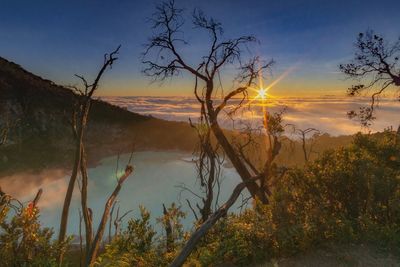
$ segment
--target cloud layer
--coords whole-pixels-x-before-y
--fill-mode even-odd
[[[376,114],[377,118],[369,129],[363,129],[357,121],[348,119],[347,112],[351,110],[358,110],[360,107],[369,105],[369,98],[357,98],[325,96],[327,97],[309,98],[280,98],[269,101],[268,107],[271,112],[279,111],[285,109],[284,117],[285,123],[293,124],[301,128],[313,127],[332,135],[342,135],[351,134],[361,131],[381,131],[386,128],[392,126],[396,128],[400,121],[398,117],[400,113],[400,102],[390,99],[381,99]],[[131,111],[168,120],[179,121],[188,121],[189,118],[194,119],[198,118],[199,105],[195,99],[184,97],[154,97],[133,96],[129,97],[103,97],[102,99],[116,105],[126,108]],[[262,108],[255,100],[251,105],[241,110],[236,116],[238,120],[251,121],[256,123],[262,121]],[[226,118],[221,120],[224,126],[228,128],[232,126],[231,120]],[[227,107],[228,111],[232,105]]]

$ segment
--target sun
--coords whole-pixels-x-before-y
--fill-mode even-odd
[[[258,90],[258,97],[264,100],[265,99],[267,98],[267,90],[263,88],[262,88]]]

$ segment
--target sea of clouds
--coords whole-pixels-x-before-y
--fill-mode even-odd
[[[334,136],[352,134],[361,131],[381,131],[391,126],[396,129],[400,122],[400,102],[393,99],[383,98],[379,100],[379,105],[375,115],[376,119],[369,129],[362,128],[357,120],[350,120],[347,116],[347,112],[351,110],[357,111],[361,107],[369,105],[370,98],[354,97],[346,97],[324,96],[325,97],[283,98],[268,100],[267,108],[271,112],[278,112],[284,109],[284,124],[293,124],[302,129],[311,127]],[[197,120],[200,106],[196,99],[187,97],[164,97],[140,96],[118,97],[102,97],[103,100],[128,109],[133,112],[148,115],[167,120],[180,121]],[[236,113],[236,120],[256,122],[262,122],[262,109],[259,102],[253,101],[250,105],[246,105],[241,111]],[[226,117],[222,116],[221,122],[227,128],[232,128],[232,120]],[[239,101],[234,99],[231,104],[235,104]],[[234,106],[227,106],[227,111]]]

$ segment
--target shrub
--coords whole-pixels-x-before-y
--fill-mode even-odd
[[[381,248],[398,250],[400,243],[400,145],[391,131],[374,135],[357,135],[349,147],[328,151],[302,169],[289,169],[284,176],[273,182],[274,186],[269,205],[253,202],[253,207],[240,214],[231,213],[217,223],[203,239],[189,258],[187,266],[215,266],[229,263],[240,267],[269,259],[289,256],[307,250],[325,243],[337,242],[341,243],[370,242]],[[180,223],[182,213],[173,205],[159,221],[164,227],[169,224],[174,227],[171,235],[173,243],[168,243],[166,235],[154,240],[155,232],[150,226],[148,213],[142,211],[142,219],[131,221],[127,231],[121,236],[117,237],[106,250],[108,260],[114,263],[108,266],[124,266],[117,261],[122,257],[129,260],[128,266],[164,266],[170,263],[186,239]],[[168,249],[168,244],[173,244],[172,249]]]
[[[140,206],[141,217],[137,219],[131,219],[128,223],[128,227],[122,234],[115,236],[111,243],[107,245],[104,253],[100,257],[97,263],[102,266],[167,266],[173,260],[184,241],[184,234],[183,227],[180,221],[185,215],[174,203],[166,210],[166,214],[156,220],[164,227],[168,224],[171,224],[171,235],[162,235],[157,238],[156,232],[150,222],[150,213],[144,207]]]
[[[274,181],[275,187],[269,205],[254,204],[254,209],[250,209],[239,215],[230,214],[209,233],[193,256],[199,259],[203,266],[207,266],[230,262],[236,265],[245,265],[271,258],[289,256],[327,242],[371,242],[381,248],[398,250],[400,246],[400,194],[400,148],[395,136],[390,131],[372,136],[358,134],[351,146],[325,152],[321,157],[304,168],[290,170],[281,179]]]
[[[2,202],[0,206],[1,213],[0,218],[0,252],[1,266],[56,266],[56,257],[61,250],[66,248],[67,243],[59,245],[57,242],[52,240],[53,232],[50,228],[42,228],[38,220],[39,216],[39,209],[31,203],[26,207],[22,207],[20,211],[11,209],[9,203]]]

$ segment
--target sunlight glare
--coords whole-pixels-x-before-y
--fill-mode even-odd
[[[260,88],[258,91],[258,97],[264,100],[265,99],[267,98],[267,90],[263,88]]]

